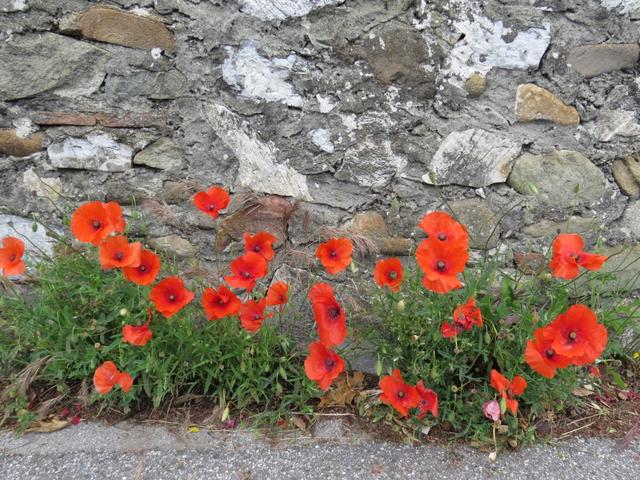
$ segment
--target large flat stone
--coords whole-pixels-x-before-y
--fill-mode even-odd
[[[157,169],[166,170],[175,170],[181,168],[183,161],[183,152],[176,146],[174,142],[167,138],[160,138],[136,154],[132,162],[137,165],[142,165]]]
[[[79,34],[86,38],[102,42],[136,48],[147,49],[159,48],[171,52],[175,51],[175,43],[172,33],[160,20],[150,16],[146,16],[105,5],[96,5],[82,11],[74,13],[64,18],[60,23],[60,30],[64,33]]]
[[[42,132],[36,132],[32,134],[24,136],[19,135],[19,132],[15,129],[0,129],[0,153],[21,157],[27,156],[40,151],[43,149],[44,133]]]
[[[34,34],[16,35],[8,40],[0,43],[0,63],[2,70],[0,77],[0,100],[13,100],[30,97],[41,93],[51,91],[61,96],[73,97],[91,94],[99,88],[105,76],[104,66],[109,55],[106,51],[90,44],[52,33],[32,33]]]
[[[476,187],[484,187],[492,184],[505,182],[511,170],[513,162],[520,152],[522,146],[503,135],[479,129],[470,129],[458,132],[453,132],[447,136],[438,149],[430,163],[430,172],[421,177],[425,183],[432,184],[432,173],[436,184],[444,185],[453,184]]]
[[[631,44],[607,44],[583,45],[573,49],[568,56],[567,62],[570,67],[589,79],[590,78],[602,74],[626,68],[631,68],[635,66],[638,60],[640,53],[640,46],[636,43]]]
[[[37,223],[30,219],[14,215],[0,214],[0,239],[6,236],[13,236],[22,240],[25,244],[26,251],[33,257],[40,258],[43,253],[49,256],[53,255],[53,248],[56,243],[55,239],[49,236],[46,229],[41,224]]]
[[[500,238],[501,228],[499,221],[500,216],[492,210],[488,202],[478,199],[465,199],[463,200],[453,201],[448,203],[457,220],[467,227],[469,234],[469,243],[471,248],[482,250],[496,247]]]
[[[567,105],[549,91],[534,84],[522,84],[517,88],[516,99],[515,114],[518,122],[527,122],[541,120],[553,122],[560,125],[569,126],[577,125],[581,122],[577,111],[574,107]]]
[[[640,198],[640,155],[631,155],[621,159],[614,161],[612,172],[614,177],[622,192],[626,195],[634,199]]]
[[[61,142],[50,145],[47,150],[51,164],[57,168],[81,169],[114,172],[125,171],[131,167],[133,151],[129,146],[119,143],[106,134],[92,134],[84,138],[68,137]]]
[[[610,187],[602,171],[588,159],[578,152],[566,151],[555,151],[547,155],[534,155],[527,153],[519,157],[514,166],[508,180],[509,185],[522,194],[535,196],[543,206],[562,208],[567,208],[577,205],[591,205],[599,202],[610,193]]]

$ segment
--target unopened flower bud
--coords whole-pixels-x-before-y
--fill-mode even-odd
[[[397,311],[402,312],[405,310],[405,304],[404,300],[399,300],[396,306]]]

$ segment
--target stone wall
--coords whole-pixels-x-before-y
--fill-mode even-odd
[[[613,246],[640,236],[640,93],[639,40],[640,0],[123,0],[104,2],[77,0],[0,0],[0,224],[5,234],[8,220],[25,229],[32,214],[59,228],[64,224],[59,210],[89,199],[116,200],[126,205],[137,234],[146,235],[154,248],[211,261],[218,256],[214,247],[231,249],[245,228],[268,228],[287,242],[287,263],[301,263],[306,256],[292,254],[341,228],[370,239],[360,246],[400,256],[413,248],[417,220],[429,209],[443,208],[443,199],[470,226],[475,248],[506,247],[528,251],[546,244],[558,229],[583,233],[591,242],[598,238]],[[189,199],[197,189],[219,183],[234,192],[231,211],[214,239],[214,224],[194,209]]]

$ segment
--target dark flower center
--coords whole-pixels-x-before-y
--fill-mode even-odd
[[[447,235],[444,233],[442,232],[438,234],[438,239],[442,241],[445,241],[447,239]]]
[[[575,331],[571,331],[568,336],[569,340],[574,341],[575,341],[577,337],[577,333]]]
[[[335,362],[334,360],[329,358],[325,360],[325,365],[327,368],[328,369],[333,369],[334,365],[335,367]]]
[[[436,265],[437,269],[442,272],[445,268],[446,267],[446,263],[442,260],[439,260]]]
[[[142,272],[146,272],[147,268],[148,267],[144,264],[139,266],[139,270]]]
[[[260,320],[261,317],[262,316],[256,313],[253,317],[254,321],[256,321]]]
[[[120,261],[121,260],[124,258],[124,254],[121,252],[117,252],[115,255],[115,259]]]
[[[209,212],[210,211],[214,211],[216,208],[214,204],[210,204],[208,207]]]
[[[176,300],[176,295],[172,294],[171,293],[168,297],[169,301],[173,302],[174,301]]]
[[[547,358],[551,358],[555,355],[555,351],[552,349],[550,348],[546,350],[545,353],[547,357]]]
[[[333,319],[335,319],[339,316],[340,312],[340,308],[335,306],[330,308],[329,308],[328,312],[330,317]]]
[[[101,222],[98,220],[93,220],[92,224],[93,228],[97,230],[101,228]]]
[[[11,262],[14,262],[15,261],[17,257],[16,258],[16,254],[12,254],[9,258],[10,263]]]
[[[335,251],[331,251],[329,255],[331,255],[329,256],[333,258],[337,257],[337,252]]]
[[[226,302],[225,301],[222,297],[219,297],[217,303],[220,305],[225,305]]]
[[[398,275],[396,271],[390,271],[388,274],[389,279],[394,280],[398,277]]]
[[[246,272],[242,272],[242,276],[244,276],[246,278],[250,278],[251,276],[251,274],[249,272],[245,271]]]
[[[254,251],[256,252],[260,252],[261,250],[261,249],[260,245],[255,245],[253,248]]]
[[[397,393],[397,397],[401,399],[405,397],[405,393],[404,391],[400,391]]]

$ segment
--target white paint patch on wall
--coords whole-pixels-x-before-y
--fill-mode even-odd
[[[308,134],[315,145],[323,151],[329,153],[334,153],[334,145],[331,141],[330,136],[330,132],[326,129],[314,129],[310,131],[309,130]]]
[[[296,93],[292,85],[287,81],[295,64],[304,64],[303,60],[292,54],[285,58],[268,59],[260,55],[255,42],[247,41],[242,43],[239,49],[226,47],[227,57],[224,61],[222,69],[224,81],[238,91],[241,96],[273,102],[281,102],[289,106],[302,107],[303,100],[301,96]]]
[[[289,17],[300,17],[306,15],[313,10],[326,6],[344,3],[345,0],[240,0],[241,11],[248,14],[267,21],[276,20],[283,20]]]
[[[450,66],[445,70],[447,74],[457,76],[463,81],[475,73],[487,74],[494,67],[509,69],[525,69],[538,66],[542,57],[550,44],[550,28],[548,24],[540,28],[533,28],[519,32],[510,43],[503,38],[513,31],[504,25],[502,21],[494,22],[485,17],[472,13],[473,22],[467,18],[454,22],[454,27],[460,34],[464,34],[464,38],[455,45],[450,54]]]
[[[257,192],[267,193],[292,197],[310,201],[314,200],[308,190],[306,177],[286,165],[278,163],[276,159],[277,150],[272,143],[265,143],[259,140],[256,134],[243,119],[222,105],[214,103],[203,104],[203,111],[206,119],[214,131],[227,146],[233,151],[239,162],[238,181],[239,185]]]

